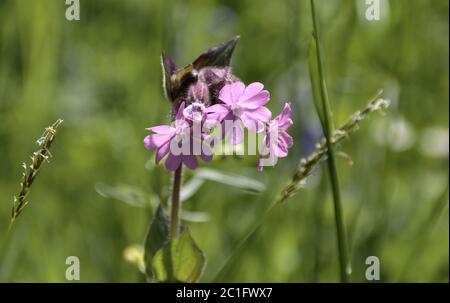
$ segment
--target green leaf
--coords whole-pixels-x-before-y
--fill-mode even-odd
[[[144,261],[145,263],[146,273],[148,277],[153,278],[154,276],[152,269],[152,260],[156,252],[169,242],[170,234],[169,219],[163,208],[161,203],[156,210],[146,236],[145,243]]]
[[[180,201],[184,201],[188,199],[194,195],[204,183],[204,179],[196,178],[194,177],[184,184],[181,190],[180,195]]]
[[[230,65],[232,55],[235,47],[240,37],[236,36],[230,40],[211,48],[207,50],[201,54],[199,56],[193,63],[194,69],[198,70],[206,66],[218,66],[225,67]]]
[[[319,72],[319,62],[317,56],[317,49],[318,45],[316,39],[313,34],[312,37],[309,48],[308,55],[308,60],[310,76],[313,96],[314,104],[320,120],[323,130],[326,131],[325,120],[325,110],[323,106],[324,103],[322,99],[321,90],[321,80]]]
[[[195,171],[195,177],[200,178],[207,180],[213,181],[231,186],[253,193],[258,193],[262,192],[266,190],[266,186],[260,182],[244,176],[232,174],[225,174],[219,171],[207,168],[200,168]]]
[[[114,187],[107,185],[103,183],[96,183],[95,188],[96,192],[103,197],[121,201],[131,206],[144,208],[151,206],[151,202],[148,198],[148,194],[138,187],[130,185],[121,185]]]
[[[182,211],[181,209],[181,215],[180,215],[182,220],[196,223],[200,223],[209,221],[210,217],[209,213],[205,212],[196,212],[188,211],[183,209]]]
[[[168,244],[158,251],[154,257],[152,264],[156,279],[159,282],[197,282],[201,276],[206,263],[206,258],[191,236],[188,229],[186,227],[181,235],[175,239],[171,240]]]

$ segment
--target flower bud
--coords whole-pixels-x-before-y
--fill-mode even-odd
[[[225,84],[228,84],[240,80],[231,73],[231,67],[204,67],[199,71],[198,76],[199,81],[206,83],[209,89],[210,97],[210,103],[213,104],[219,103],[218,99],[217,99],[219,91],[222,89]]]
[[[205,67],[199,71],[199,79],[202,80],[209,85],[216,85],[225,82],[230,73],[230,67]]]
[[[187,96],[187,104],[198,103],[204,104],[205,106],[209,106],[210,104],[210,95],[209,91],[208,86],[205,82],[201,81],[197,81],[196,83],[192,84],[189,88]]]
[[[161,57],[163,76],[163,86],[166,98],[173,103],[175,107],[182,101],[189,103],[198,101],[206,105],[217,104],[217,94],[224,85],[239,80],[231,74],[229,66],[234,49],[240,36],[235,36],[230,40],[208,49],[202,53],[191,63],[182,68],[177,69],[174,61],[168,57],[164,52]],[[201,73],[204,79],[199,79]],[[204,82],[201,84],[196,84],[199,82]]]

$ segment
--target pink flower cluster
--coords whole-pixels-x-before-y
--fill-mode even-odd
[[[292,137],[286,132],[292,124],[290,103],[286,103],[281,114],[272,119],[272,113],[264,106],[270,101],[270,95],[261,83],[256,82],[246,86],[241,82],[237,81],[223,86],[219,93],[218,98],[222,103],[215,104],[207,107],[200,100],[192,103],[186,107],[186,102],[182,101],[178,108],[172,125],[162,125],[146,129],[154,133],[145,137],[144,144],[147,149],[156,149],[156,163],[158,163],[168,154],[165,164],[167,169],[173,171],[177,169],[183,164],[194,170],[198,165],[197,156],[206,161],[212,160],[212,149],[217,140],[211,134],[211,130],[220,124],[222,128],[222,138],[228,137],[232,145],[243,143],[245,128],[254,133],[263,133],[264,138],[259,157],[258,170],[262,170],[263,166],[273,166],[278,158],[286,157],[289,149],[293,144]]]

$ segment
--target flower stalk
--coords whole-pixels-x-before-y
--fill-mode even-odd
[[[173,182],[172,186],[171,205],[170,223],[171,229],[171,239],[174,239],[178,237],[180,228],[180,213],[181,207],[180,198],[180,194],[182,178],[182,165],[180,165],[178,169],[173,173]]]

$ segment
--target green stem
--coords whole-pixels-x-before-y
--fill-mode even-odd
[[[337,237],[338,245],[339,256],[340,266],[340,277],[342,282],[350,282],[351,266],[348,256],[347,245],[346,233],[343,221],[344,221],[342,212],[342,208],[341,204],[339,184],[336,167],[335,160],[333,153],[332,148],[329,148],[327,153],[328,155],[328,170],[330,178],[333,196],[335,217],[335,221]]]
[[[170,218],[171,226],[171,238],[174,239],[178,236],[180,227],[180,210],[181,206],[180,201],[180,194],[182,175],[182,164],[174,173],[172,190],[171,201],[171,214]]]
[[[317,57],[318,71],[320,79],[320,90],[323,108],[325,112],[324,115],[324,129],[327,145],[327,164],[332,191],[334,204],[334,208],[336,229],[340,267],[340,274],[341,282],[350,282],[351,267],[348,255],[347,246],[347,242],[341,203],[339,183],[334,154],[331,138],[333,130],[330,105],[329,104],[323,68],[320,46],[320,42],[316,18],[314,0],[310,0],[314,32],[317,44]]]

